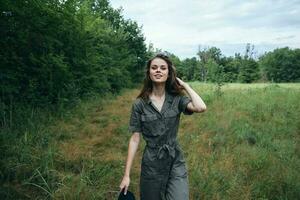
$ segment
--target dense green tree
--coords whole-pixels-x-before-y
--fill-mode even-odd
[[[182,73],[184,78],[189,81],[196,80],[196,77],[198,61],[197,61],[196,57],[191,57],[193,58],[189,58],[185,59],[181,62],[183,67],[182,68]]]
[[[214,59],[210,58],[205,65],[205,67],[207,70],[207,77],[209,81],[214,82],[223,82],[224,73],[224,69],[223,66],[218,64]]]
[[[121,9],[113,9],[107,0],[70,0],[62,1],[58,0],[12,1],[4,0],[1,4],[0,35],[2,39],[0,54],[1,74],[0,78],[1,88],[1,101],[6,104],[10,102],[26,102],[32,104],[49,104],[65,102],[97,93],[117,92],[123,87],[129,87],[142,79],[143,68],[147,57],[144,37],[138,24],[131,20],[125,20],[121,13]]]
[[[261,57],[259,62],[264,74],[265,74],[268,79],[269,80],[273,82],[291,82],[300,81],[300,49],[296,49],[294,50],[290,49],[287,47],[283,48],[280,48],[273,51],[267,53]]]
[[[239,71],[238,78],[239,82],[246,83],[250,83],[254,81],[259,79],[259,68],[258,64],[254,59],[250,58],[251,59],[243,59],[241,63],[241,66]]]
[[[221,62],[222,60],[222,54],[220,49],[215,47],[210,47],[201,49],[200,46],[197,54],[199,56],[200,64],[199,62],[200,76],[200,81],[205,81],[209,80],[212,81],[214,76],[213,73],[217,71],[223,71],[223,67]],[[220,70],[216,70],[219,66]]]
[[[235,57],[228,57],[224,59],[224,82],[235,82],[237,81],[237,77],[239,72],[239,70],[241,67],[242,62],[240,61],[242,60],[239,54],[236,54]]]
[[[198,55],[201,62],[206,63],[207,63],[209,59],[213,59],[217,64],[221,64],[221,62],[222,54],[220,49],[216,47],[209,47],[201,49],[200,46],[198,51],[197,54]]]
[[[241,64],[239,68],[239,72],[238,77],[239,82],[246,83],[250,83],[255,81],[259,79],[260,77],[259,67],[257,61],[253,59],[254,51],[254,45],[251,45],[249,42],[246,46],[245,54],[243,58],[241,60]]]

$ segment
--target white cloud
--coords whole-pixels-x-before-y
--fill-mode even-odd
[[[143,26],[143,30],[147,43],[152,42],[155,47],[172,52],[177,55],[182,59],[188,57],[196,56],[198,45],[202,45],[215,46],[221,49],[223,54],[227,56],[232,55],[236,52],[243,53],[246,43],[255,44],[258,54],[280,47],[288,46],[294,48],[300,48],[300,0],[294,0],[287,1],[283,0],[264,0],[256,1],[228,0],[224,1],[210,0],[166,0],[162,1],[158,0],[145,0],[141,1],[127,0],[111,0],[111,4],[115,8],[122,6],[124,10],[123,14],[126,19],[134,19],[138,24]]]

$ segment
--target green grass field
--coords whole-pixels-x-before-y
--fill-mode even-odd
[[[201,114],[195,113],[190,116],[182,115],[178,139],[184,151],[188,168],[191,200],[206,199],[230,199],[291,200],[299,198],[300,194],[300,102],[300,84],[224,84],[219,91],[215,85],[196,82],[189,83],[200,95],[207,105],[207,111]],[[14,120],[15,125],[1,130],[1,184],[0,195],[6,199],[116,199],[119,184],[122,179],[130,134],[128,130],[128,122],[131,105],[139,91],[135,90],[124,90],[121,95],[115,96],[96,97],[79,105],[71,110],[55,115],[37,110],[20,110],[24,113]],[[139,179],[141,154],[145,144],[142,142],[135,159],[131,172],[131,181],[130,188],[138,197],[139,191]]]

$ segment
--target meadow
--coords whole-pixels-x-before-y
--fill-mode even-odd
[[[182,115],[178,138],[184,152],[188,169],[191,200],[237,199],[284,200],[297,199],[300,195],[300,102],[300,84],[270,84],[266,83],[246,84],[226,84],[218,88],[213,84],[191,82],[190,84],[204,100],[207,106],[206,112],[189,116]],[[138,89],[125,89],[118,95],[98,96],[82,102],[70,109],[55,112],[29,108],[22,108],[13,111],[20,114],[5,116],[5,121],[8,125],[1,129],[0,147],[1,153],[1,181],[0,196],[7,199],[116,199],[123,174],[130,134],[128,130],[128,123],[131,105],[139,91]],[[129,189],[139,196],[139,186],[140,160],[145,143],[142,141],[135,158],[131,172],[131,183]]]

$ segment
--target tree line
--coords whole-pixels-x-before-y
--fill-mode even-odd
[[[244,55],[237,53],[233,56],[225,57],[219,48],[215,47],[198,48],[197,56],[181,60],[175,55],[166,51],[165,52],[173,61],[179,76],[188,81],[197,81],[218,83],[223,82],[230,82],[232,83],[237,82],[242,83],[265,82],[300,82],[300,49],[291,49],[288,47],[282,48],[278,48],[272,51],[265,53],[257,58],[254,57],[254,46],[249,43],[246,46]],[[155,49],[151,45],[152,52],[162,51],[159,49]]]

